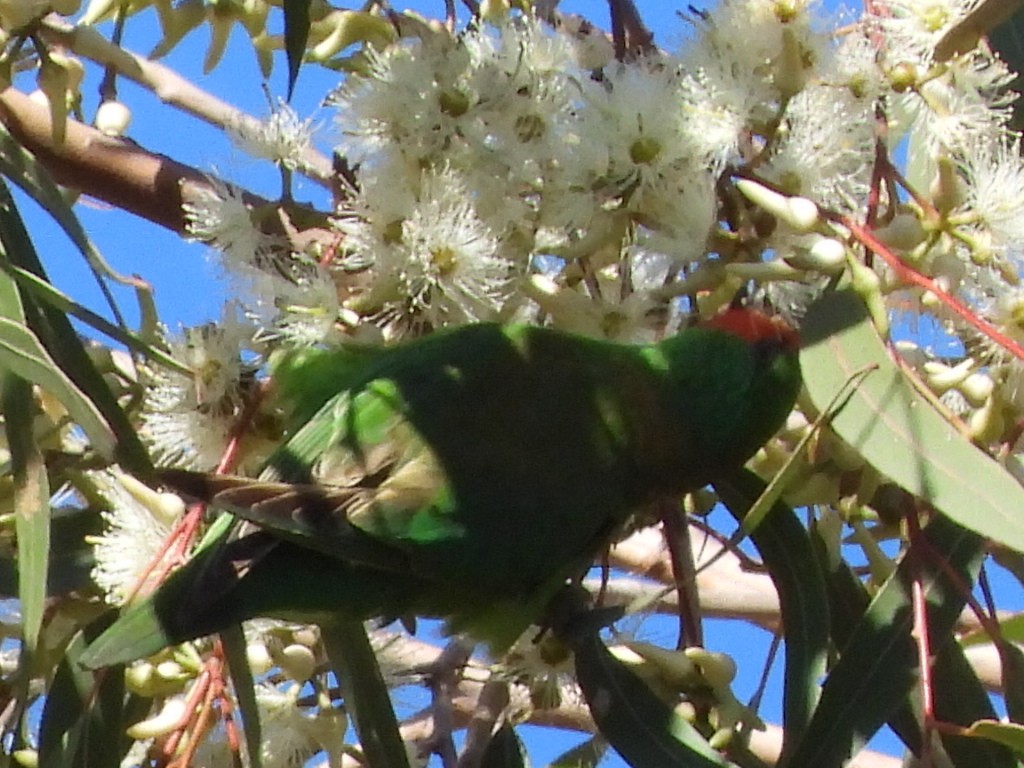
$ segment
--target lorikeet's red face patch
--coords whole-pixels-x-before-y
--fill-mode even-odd
[[[747,308],[730,308],[704,323],[705,327],[726,331],[752,344],[763,342],[773,342],[788,352],[795,352],[800,348],[799,334],[780,317],[767,315],[759,311]]]

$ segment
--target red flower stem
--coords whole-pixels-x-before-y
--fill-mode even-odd
[[[970,325],[1019,359],[1024,360],[1024,347],[1004,334],[973,311],[941,288],[935,281],[904,263],[873,235],[869,229],[859,224],[849,217],[823,214],[837,221],[849,230],[857,240],[875,254],[882,258],[893,270],[901,281],[921,288],[934,294],[940,302]]]

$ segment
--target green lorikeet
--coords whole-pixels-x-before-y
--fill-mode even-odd
[[[800,387],[796,334],[781,321],[749,309],[730,309],[712,320],[655,344],[629,347],[533,326],[475,325],[444,331],[359,358],[345,351],[312,350],[290,356],[272,372],[276,390],[300,426],[270,460],[260,480],[168,470],[160,475],[168,487],[251,521],[228,530],[175,573],[152,596],[133,606],[89,648],[84,661],[92,667],[127,661],[259,615],[312,623],[334,615],[349,618],[428,616],[445,618],[451,631],[465,631],[501,650],[538,619],[554,594],[588,566],[645,503],[699,488],[743,464],[784,423]]]

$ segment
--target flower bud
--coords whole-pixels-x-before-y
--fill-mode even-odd
[[[787,197],[757,182],[747,179],[740,179],[735,183],[740,192],[752,202],[785,222],[798,231],[810,231],[816,226],[820,218],[817,206],[813,201],[802,197]]]
[[[246,655],[249,666],[253,674],[258,676],[265,674],[271,670],[273,666],[273,660],[265,644],[256,642],[246,646]]]
[[[182,725],[188,715],[185,697],[178,696],[167,700],[159,713],[153,717],[136,723],[127,729],[127,733],[132,739],[141,740],[155,738],[169,733]]]
[[[506,19],[511,8],[509,0],[483,0],[480,4],[480,17],[487,22],[495,25],[499,25]]]
[[[910,251],[925,240],[927,234],[919,218],[915,215],[908,213],[899,213],[885,226],[875,230],[874,234],[882,243],[895,250],[902,251]]]
[[[104,101],[97,110],[94,121],[96,128],[106,135],[111,136],[119,136],[123,135],[131,121],[132,115],[131,110],[120,101]]]
[[[735,677],[737,672],[735,661],[728,655],[721,653],[709,651],[704,648],[697,646],[684,649],[684,654],[698,667],[703,678],[712,689],[727,688]]]
[[[998,441],[1003,435],[1006,425],[1000,398],[994,395],[987,399],[984,405],[972,414],[968,422],[968,430],[972,439],[983,445]]]
[[[320,640],[320,634],[318,628],[314,626],[305,626],[294,630],[292,633],[292,641],[310,648],[317,646]]]
[[[993,394],[995,384],[992,379],[988,374],[982,373],[972,373],[956,386],[972,406],[979,407]]]
[[[680,690],[693,686],[699,675],[697,667],[688,654],[682,651],[670,650],[648,643],[640,641],[626,641],[624,645],[654,667],[665,682],[675,689]]]
[[[185,505],[182,499],[175,494],[155,491],[131,475],[119,471],[117,475],[118,481],[133,499],[150,511],[155,519],[165,523],[174,523],[185,511]]]
[[[324,20],[333,24],[332,32],[308,52],[308,58],[314,61],[327,61],[341,51],[358,42],[363,42],[378,48],[383,48],[395,39],[393,28],[387,20],[375,14],[361,11],[345,10],[334,10]]]
[[[11,755],[17,764],[23,768],[38,768],[39,762],[39,755],[37,750],[25,748],[16,750]]]
[[[924,378],[930,389],[940,394],[953,387],[957,386],[967,378],[974,366],[974,360],[967,357],[955,366],[951,367],[937,361],[928,361],[923,366]]]
[[[851,258],[848,263],[854,291],[863,299],[873,322],[880,335],[884,336],[888,335],[889,326],[888,315],[881,289],[881,282],[878,274],[858,260]]]
[[[39,71],[36,76],[36,83],[41,91],[46,94],[50,112],[50,124],[53,143],[62,145],[68,126],[68,86],[71,81],[68,70],[58,65],[52,58],[45,58],[40,62]]]
[[[316,668],[316,659],[314,654],[307,646],[299,644],[292,644],[283,648],[278,659],[278,664],[287,677],[298,682],[306,681],[312,676]]]

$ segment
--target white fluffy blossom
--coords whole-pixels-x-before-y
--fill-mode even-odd
[[[107,509],[100,514],[104,523],[104,533],[89,539],[94,546],[95,565],[93,569],[93,578],[112,604],[122,604],[136,591],[143,595],[155,585],[144,583],[143,576],[163,547],[175,521],[175,513],[183,509],[183,505],[144,503],[140,493],[131,492],[140,482],[114,469],[86,473],[88,478],[107,503]],[[153,501],[159,500],[155,493],[150,495]]]
[[[421,182],[419,198],[402,217],[382,227],[373,225],[372,211],[364,210],[364,216],[341,221],[338,226],[345,234],[351,258],[357,262],[371,264],[374,278],[371,294],[362,300],[366,306],[403,323],[425,321],[436,326],[492,319],[508,297],[514,276],[521,267],[502,253],[499,238],[478,216],[473,205],[473,198],[462,179],[452,170],[425,174]]]
[[[870,178],[870,168],[874,158],[874,105],[870,100],[858,98],[845,88],[814,85],[808,87],[791,100],[785,113],[785,127],[777,148],[773,153],[764,172],[765,177],[777,183],[788,194],[809,197],[825,205],[843,209],[858,209],[866,194]]]
[[[218,464],[227,446],[238,415],[243,406],[254,369],[251,353],[245,353],[252,343],[253,327],[239,320],[234,310],[228,310],[217,325],[210,324],[185,330],[183,339],[170,341],[170,353],[191,370],[191,376],[162,368],[153,370],[144,399],[140,434],[161,461],[199,469],[210,469]]]
[[[209,244],[223,255],[224,262],[229,268],[232,262],[244,264],[262,264],[269,260],[282,246],[281,239],[266,234],[254,225],[251,208],[244,201],[240,188],[213,181],[209,186],[197,187],[187,186],[182,189],[185,200],[183,204],[187,232],[193,239]]]
[[[964,216],[973,223],[991,234],[993,243],[996,247],[1021,249],[1024,242],[1024,167],[1019,140],[994,143],[983,143],[972,146],[964,153],[964,170],[967,183]]]
[[[254,157],[266,159],[289,169],[295,169],[302,164],[303,155],[312,149],[313,124],[311,119],[300,119],[294,109],[284,101],[279,101],[269,118],[261,122],[250,119],[237,122],[229,126],[229,135],[242,150]]]
[[[323,726],[318,720],[326,719],[331,713],[314,714],[306,711],[298,704],[299,686],[293,686],[284,692],[268,684],[260,684],[255,687],[256,702],[259,710],[262,733],[261,748],[261,763],[269,768],[300,768],[320,749],[319,732]],[[229,766],[235,764],[228,741],[223,729],[218,729],[201,743],[193,764],[199,766]],[[340,728],[343,736],[345,725],[345,717],[336,718],[336,728]]]

